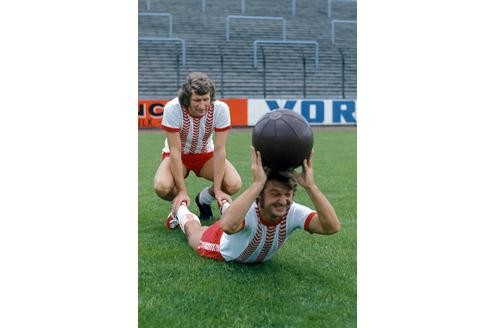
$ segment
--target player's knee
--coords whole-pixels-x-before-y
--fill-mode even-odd
[[[242,187],[242,183],[240,179],[239,179],[224,185],[225,190],[223,191],[230,195],[237,193],[241,188]]]
[[[155,181],[154,184],[154,189],[157,195],[161,197],[165,197],[173,193],[173,186],[172,186],[165,184],[160,181]]]

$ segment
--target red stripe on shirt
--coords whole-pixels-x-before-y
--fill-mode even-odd
[[[275,233],[277,228],[273,226],[267,228],[265,239],[262,249],[256,259],[255,262],[263,262],[264,259],[272,247],[273,242]]]
[[[162,125],[161,128],[166,131],[171,132],[179,132],[180,130],[179,128],[175,128]]]
[[[315,212],[311,212],[306,219],[304,225],[304,230],[308,231],[309,225],[312,219],[315,217],[317,213]]]
[[[285,241],[286,231],[286,225],[287,221],[285,216],[284,218],[285,219],[281,222],[279,230],[278,244],[278,248],[280,248],[284,242]]]
[[[180,131],[181,145],[181,152],[184,153],[185,151],[185,146],[188,138],[190,127],[190,121],[189,116],[185,108],[183,106],[182,111],[182,122],[183,122],[182,126],[182,130]]]
[[[262,228],[261,224],[257,223],[257,229],[253,238],[248,245],[241,254],[241,255],[237,257],[235,261],[244,263],[255,251],[257,248],[261,240],[262,236]]]
[[[213,104],[208,111],[206,115],[205,128],[205,129],[202,141],[201,139],[201,144],[202,146],[200,152],[206,152],[209,140],[212,132],[213,120]]]
[[[231,127],[230,125],[222,128],[215,128],[215,132],[219,132],[226,131],[232,128]]]

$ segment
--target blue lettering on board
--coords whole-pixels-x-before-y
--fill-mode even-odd
[[[301,106],[301,115],[306,119],[308,123],[323,123],[324,121],[324,115],[325,109],[324,102],[320,100],[316,101],[317,100],[314,100],[310,101],[302,101]],[[312,116],[311,113],[311,107],[315,107],[315,114],[317,115]]]
[[[354,116],[355,112],[355,102],[353,101],[334,101],[333,104],[332,117],[332,122],[335,123],[340,123],[342,118],[343,118],[344,122],[347,123],[356,123],[356,120]]]
[[[295,106],[296,102],[295,100],[287,100],[284,106],[283,107],[279,107],[279,105],[277,101],[273,100],[266,100],[266,102],[270,110],[285,109],[293,110]]]

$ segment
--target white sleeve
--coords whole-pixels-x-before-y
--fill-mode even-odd
[[[289,211],[288,217],[288,228],[291,231],[298,228],[307,230],[309,223],[317,213],[314,210],[306,206],[296,203],[294,203],[291,207]]]
[[[182,122],[182,114],[180,106],[178,103],[179,102],[171,101],[166,104],[164,109],[162,121],[162,126],[165,130],[172,131],[179,131],[181,127]]]
[[[227,104],[221,101],[214,101],[215,111],[214,113],[215,117],[214,127],[215,131],[224,131],[231,128],[230,113],[230,112],[229,108]]]

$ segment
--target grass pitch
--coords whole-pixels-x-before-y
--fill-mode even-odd
[[[186,239],[180,229],[169,231],[164,228],[163,220],[170,210],[170,205],[155,195],[153,188],[153,177],[160,160],[165,133],[139,131],[139,327],[146,327],[356,327],[357,310],[356,305],[356,243],[356,130],[326,130],[314,129],[315,142],[313,160],[315,179],[320,189],[332,202],[341,221],[341,230],[338,234],[330,236],[313,235],[299,230],[292,234],[288,240],[271,261],[257,265],[246,265],[220,262],[198,256],[187,244]],[[251,130],[234,130],[229,133],[227,156],[237,169],[243,180],[243,188],[234,199],[251,183],[250,158]],[[193,200],[196,193],[210,184],[207,180],[196,178],[192,172],[185,182],[192,202],[191,211],[198,212]],[[295,197],[296,201],[314,208],[304,190],[299,188]],[[219,217],[218,210],[214,205],[214,216]]]

